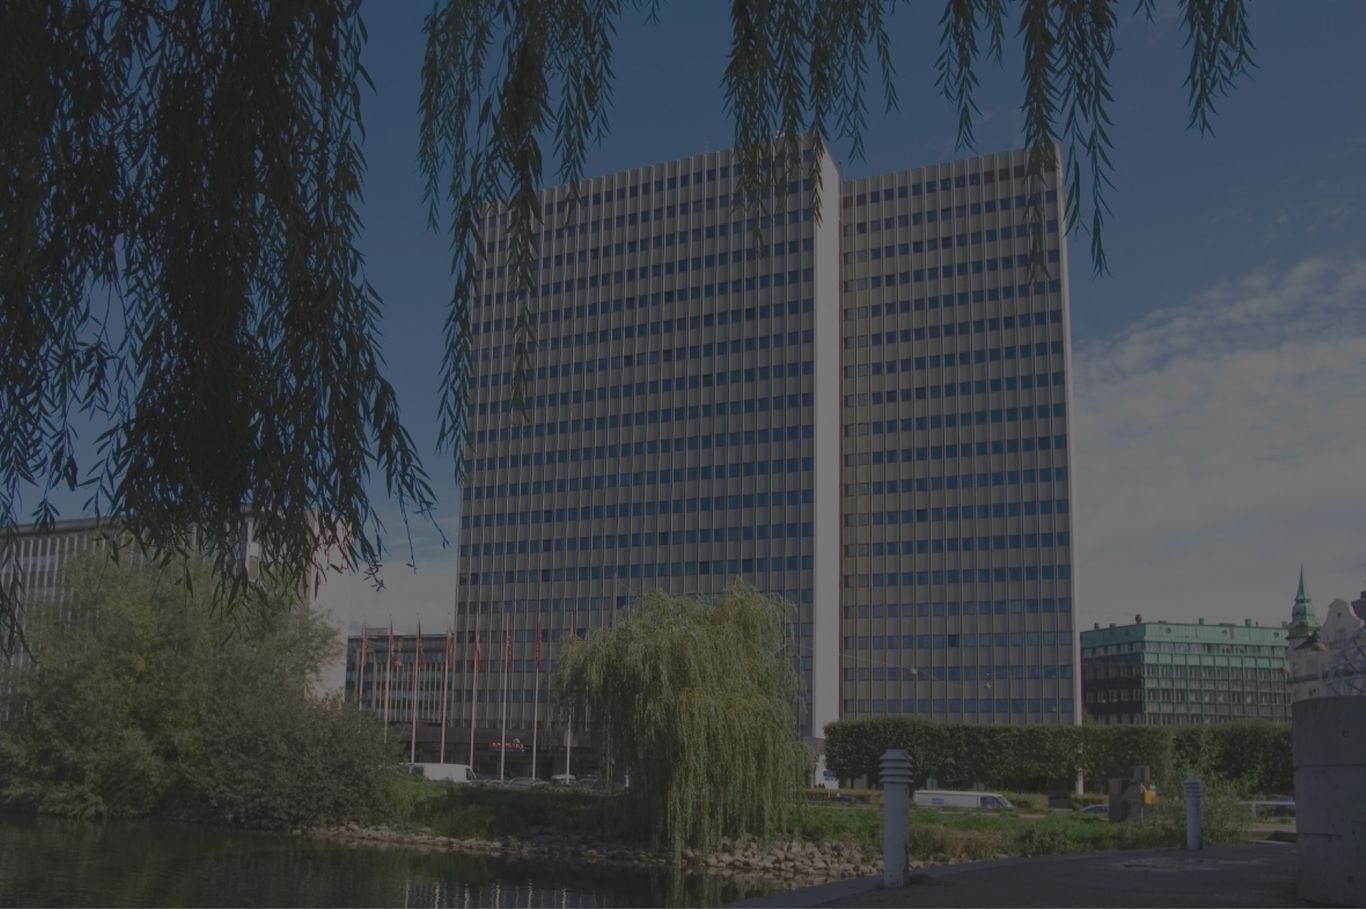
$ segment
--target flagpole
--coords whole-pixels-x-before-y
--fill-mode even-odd
[[[413,662],[411,735],[410,746],[410,763],[415,763],[415,751],[418,711],[419,679],[423,661],[422,648],[421,628],[419,621],[417,637],[415,644],[415,654]]]
[[[505,774],[506,738],[508,681],[511,656],[510,616],[505,614],[504,632],[500,734],[499,780],[503,781]]]
[[[384,731],[384,741],[387,742],[389,728],[390,708],[390,698],[392,685],[393,663],[392,654],[389,654],[386,668],[383,701]]]
[[[573,708],[571,703],[565,734],[565,768],[564,772],[567,779],[570,774],[572,730],[573,718]],[[576,604],[572,614],[571,622],[570,635],[577,638],[577,606]],[[567,645],[569,641],[561,639],[561,648]]]
[[[366,649],[366,629],[363,621],[358,663],[356,689],[356,701],[358,710],[363,708],[363,703],[362,694],[365,671]]]
[[[393,675],[396,667],[396,650],[392,619],[389,624],[389,629],[387,653],[387,666],[384,701],[384,720],[385,726],[384,739],[387,743],[390,720],[390,707]]]
[[[473,679],[470,690],[470,729],[469,752],[469,764],[472,770],[475,763],[475,737],[477,705],[476,701],[480,664],[479,637],[479,618],[476,606],[475,621],[474,642]]]
[[[448,625],[447,645],[442,687],[442,696],[440,720],[441,732],[440,757],[440,763],[445,765],[445,756],[447,733],[447,708],[449,697],[450,678],[452,667],[454,639],[453,631]]]
[[[541,624],[539,614],[536,621],[535,656],[534,699],[533,714],[533,736],[531,762],[531,776],[532,780],[537,780],[537,758],[539,699],[539,682],[541,662]]]

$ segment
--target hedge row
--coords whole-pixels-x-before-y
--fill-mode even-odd
[[[826,765],[842,780],[866,777],[871,784],[877,780],[880,755],[888,748],[904,748],[912,757],[916,781],[934,778],[941,788],[969,788],[979,782],[992,789],[1043,792],[1070,790],[1080,772],[1090,784],[1102,784],[1110,777],[1127,777],[1135,766],[1149,766],[1154,779],[1171,780],[1190,772],[1226,778],[1245,794],[1289,793],[1294,788],[1289,724],[1260,721],[1241,721],[1218,725],[1182,727],[1111,726],[991,726],[938,722],[909,718],[878,718],[835,722],[826,726]]]

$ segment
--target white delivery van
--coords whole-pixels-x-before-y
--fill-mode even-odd
[[[419,775],[428,780],[455,783],[476,782],[478,778],[470,766],[465,764],[417,763],[404,765],[415,775]]]
[[[1000,810],[1014,810],[1013,804],[1004,796],[998,793],[971,791],[947,790],[916,790],[913,797],[913,805],[919,807]]]

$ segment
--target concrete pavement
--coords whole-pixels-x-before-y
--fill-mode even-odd
[[[944,866],[915,872],[906,886],[895,890],[881,888],[880,878],[862,878],[760,897],[733,904],[737,907],[931,907],[1138,907],[1295,907],[1311,905],[1296,896],[1296,853],[1293,844],[1261,843],[1252,845],[1215,847],[1192,853],[1174,849],[1124,851],[1002,860]]]

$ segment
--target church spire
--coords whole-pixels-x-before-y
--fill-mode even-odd
[[[1307,638],[1318,628],[1314,619],[1312,603],[1305,590],[1304,571],[1301,564],[1298,587],[1293,606],[1291,620],[1288,627],[1288,638],[1292,640],[1297,639]]]

